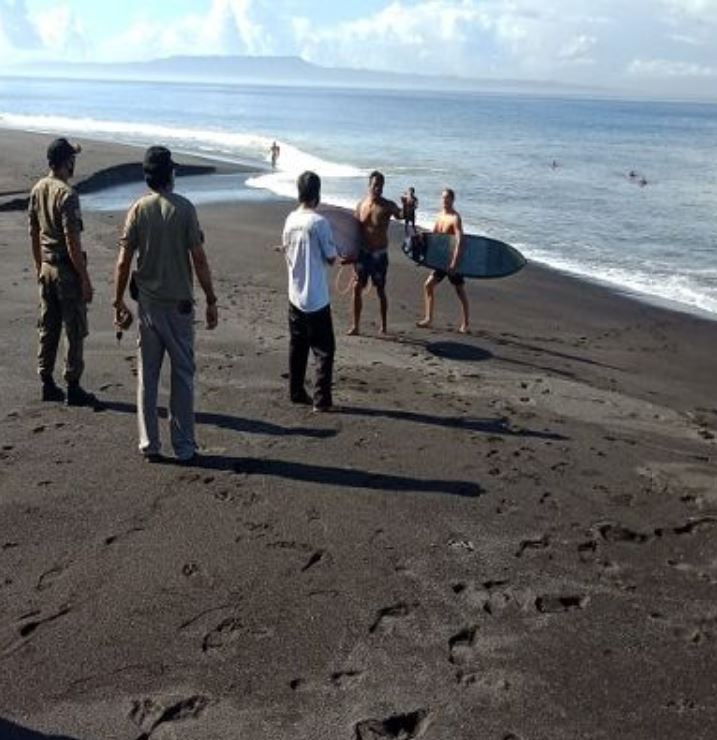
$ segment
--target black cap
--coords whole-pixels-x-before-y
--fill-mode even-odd
[[[172,159],[171,151],[167,148],[163,146],[151,146],[146,150],[143,163],[144,172],[148,174],[155,174],[164,173],[176,169],[177,165]]]
[[[60,166],[81,151],[80,145],[72,145],[66,138],[62,137],[52,141],[47,150],[47,158],[50,166],[55,167]]]

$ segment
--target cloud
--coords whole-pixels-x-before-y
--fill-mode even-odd
[[[558,58],[563,60],[587,62],[594,61],[589,57],[590,53],[596,45],[597,41],[596,37],[584,34],[580,34],[565,44],[558,52]]]
[[[77,16],[66,2],[31,11],[27,7],[25,0],[0,0],[0,48],[5,47],[4,55],[12,61],[21,61],[46,58],[69,52],[76,57],[81,57],[88,47],[83,26]]]
[[[690,76],[704,78],[704,71],[717,67],[717,45],[713,44],[717,25],[717,0],[471,0],[380,0],[324,6],[320,0],[194,0],[191,12],[168,17],[155,3],[144,3],[143,10],[128,17],[117,9],[115,26],[85,29],[71,10],[73,0],[0,0],[0,49],[6,57],[62,55],[67,59],[83,58],[99,61],[131,61],[175,55],[297,55],[323,65],[496,79],[517,78],[604,86],[633,84],[648,73],[667,82]],[[28,13],[27,3],[38,10]]]
[[[32,22],[40,38],[44,49],[53,52],[72,52],[72,56],[83,56],[88,48],[85,32],[82,22],[72,10],[69,5],[65,3],[44,9],[31,15]]]
[[[272,34],[256,16],[262,6],[251,0],[212,0],[207,13],[190,13],[169,23],[153,20],[146,12],[135,18],[127,30],[111,39],[102,52],[105,59],[118,60],[130,60],[154,58],[179,54],[186,55],[223,55],[236,54],[259,55],[276,53],[276,48]]]
[[[707,22],[713,24],[717,24],[717,0],[661,0],[663,5],[674,14],[696,20],[700,22]]]
[[[405,71],[419,66],[420,71],[485,76],[504,73],[506,68],[530,70],[530,60],[545,55],[552,57],[557,44],[545,43],[557,23],[558,15],[541,3],[531,0],[485,0],[481,2],[474,0],[428,0],[415,5],[395,0],[372,15],[328,26],[318,26],[306,18],[293,19],[297,45],[302,56],[313,61],[359,67],[380,67]]]
[[[0,48],[24,50],[38,49],[42,47],[42,41],[28,13],[25,0],[0,0]]]
[[[707,66],[690,62],[661,59],[635,59],[630,64],[627,71],[630,76],[645,78],[693,78],[702,79],[717,78],[717,66]]]

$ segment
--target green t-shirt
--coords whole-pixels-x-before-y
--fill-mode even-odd
[[[195,207],[189,200],[175,193],[160,193],[152,192],[139,199],[129,210],[119,245],[137,256],[136,280],[141,298],[157,303],[170,304],[193,299],[193,276],[189,252],[203,243],[203,235],[200,228]]]
[[[83,229],[79,198],[71,185],[51,175],[40,179],[31,191],[28,210],[28,217],[30,232],[39,232],[42,258],[44,262],[59,259],[69,259],[66,234],[71,233],[79,234]]]

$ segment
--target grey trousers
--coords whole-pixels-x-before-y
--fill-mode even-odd
[[[137,398],[139,437],[139,448],[144,454],[159,453],[161,448],[157,408],[160,373],[165,352],[170,356],[171,372],[169,414],[172,447],[177,458],[183,460],[191,458],[197,450],[194,432],[194,402],[193,385],[195,369],[194,352],[194,310],[182,314],[177,306],[166,306],[140,300],[138,311],[139,345],[138,389]]]

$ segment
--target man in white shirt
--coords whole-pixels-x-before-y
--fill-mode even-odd
[[[321,180],[314,172],[306,171],[299,176],[297,183],[299,206],[287,217],[283,232],[282,243],[288,270],[289,323],[290,339],[289,362],[290,401],[300,404],[313,404],[314,411],[320,412],[332,410],[332,380],[335,343],[331,312],[327,268],[335,262],[337,255],[329,222],[315,211],[320,201]],[[313,399],[306,392],[304,384],[309,350],[313,352],[316,362],[316,369]]]

